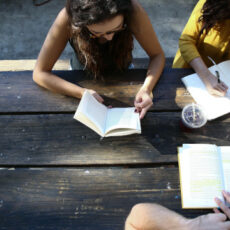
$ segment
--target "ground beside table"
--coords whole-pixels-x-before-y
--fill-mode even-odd
[[[0,214],[1,222],[0,229],[48,229],[115,230],[123,228],[125,218],[133,205],[139,202],[157,202],[188,217],[193,217],[208,212],[203,210],[181,210],[180,190],[177,157],[177,147],[185,143],[214,143],[218,145],[229,145],[230,117],[229,115],[208,123],[204,128],[192,133],[184,132],[180,127],[180,117],[181,109],[184,105],[192,100],[181,83],[180,78],[190,73],[192,70],[175,70],[166,67],[154,93],[154,105],[148,113],[142,123],[142,135],[105,138],[101,141],[97,134],[72,118],[79,100],[49,92],[32,82],[32,71],[16,72],[0,72],[0,185]],[[144,79],[146,70],[142,69],[130,70],[122,76],[111,76],[111,81],[104,83],[96,83],[91,80],[86,80],[83,71],[58,71],[54,73],[65,79],[83,86],[95,89],[105,97],[107,103],[116,106],[132,106],[134,96]]]

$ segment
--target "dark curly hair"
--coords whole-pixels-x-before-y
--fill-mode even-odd
[[[93,74],[95,78],[102,78],[110,71],[124,71],[128,67],[132,60],[133,40],[132,32],[129,29],[130,20],[132,12],[132,5],[131,0],[67,0],[66,4],[66,8],[70,21],[72,35],[71,36],[71,43],[76,53],[81,64],[85,66],[85,68],[89,73]],[[90,37],[89,31],[86,26],[89,25],[98,23],[109,19],[121,14],[124,16],[124,22],[127,26],[126,29],[114,35],[112,40],[104,44],[99,44],[97,40]]]
[[[221,25],[226,19],[230,19],[230,0],[206,0],[205,4],[203,6],[202,11],[201,9],[202,14],[197,21],[202,23],[202,27],[199,33],[199,37],[200,36],[204,33],[207,34],[211,28],[214,28],[218,30],[221,26]]]

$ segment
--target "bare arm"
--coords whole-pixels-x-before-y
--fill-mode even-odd
[[[187,227],[187,219],[176,213],[162,206],[157,204],[146,203],[142,203],[134,206],[131,211],[126,221],[125,226],[125,230],[179,230],[188,230]]]
[[[217,77],[212,74],[207,67],[201,58],[202,57],[198,57],[194,59],[189,63],[195,71],[200,77],[206,86],[210,94],[215,94],[219,96],[224,96],[226,93],[228,88],[226,84],[223,82],[218,83],[217,78]]]
[[[74,97],[81,98],[82,95],[85,89],[82,88],[74,84],[64,80],[55,75],[51,73],[52,68],[64,49],[69,39],[70,35],[68,24],[68,17],[65,9],[66,8],[62,9],[49,31],[46,38],[39,55],[34,69],[33,75],[33,79],[36,83],[45,88],[54,92]]]
[[[145,51],[148,55],[150,60],[145,81],[144,81],[143,85],[137,94],[135,102],[135,106],[140,113],[140,118],[143,118],[145,114],[152,104],[152,99],[151,97],[152,91],[161,75],[165,62],[164,53],[158,40],[155,32],[151,24],[151,22],[147,14],[144,10],[140,5],[137,0],[133,0],[134,11],[133,16],[133,22],[131,28],[135,37]]]
[[[177,213],[157,204],[144,203],[142,204],[138,204],[133,207],[126,221],[125,226],[125,230],[185,230],[230,230],[230,222],[226,221],[226,216],[221,213],[210,214],[197,217],[198,218],[190,219],[185,218]]]

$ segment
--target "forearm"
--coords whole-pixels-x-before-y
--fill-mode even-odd
[[[198,57],[194,59],[189,63],[194,70],[200,77],[205,83],[207,81],[207,77],[209,73],[210,75],[210,71],[209,70],[203,61],[201,57]]]
[[[72,83],[62,79],[55,75],[50,72],[46,72],[38,71],[35,70],[33,74],[33,80],[39,85],[53,92],[61,94],[78,98],[81,98],[83,94],[85,89],[78,86]]]
[[[147,204],[139,204],[134,206],[131,212],[126,221],[125,226],[125,230],[169,230],[167,229],[174,230],[189,230],[188,227],[188,220],[182,216],[162,206],[155,204],[149,204],[145,203]]]
[[[150,59],[150,60],[146,76],[146,78],[142,86],[142,89],[146,90],[149,93],[151,93],[156,84],[159,79],[164,67],[165,61],[164,53],[163,52],[151,58]]]

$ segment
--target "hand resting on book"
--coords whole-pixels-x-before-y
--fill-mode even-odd
[[[216,197],[215,200],[215,201],[219,207],[222,211],[226,215],[229,220],[230,218],[230,208],[225,205],[220,199]],[[222,191],[224,197],[228,204],[229,203],[230,205],[230,192],[224,191]],[[215,208],[214,207],[214,212],[216,213],[220,213],[219,209]]]

